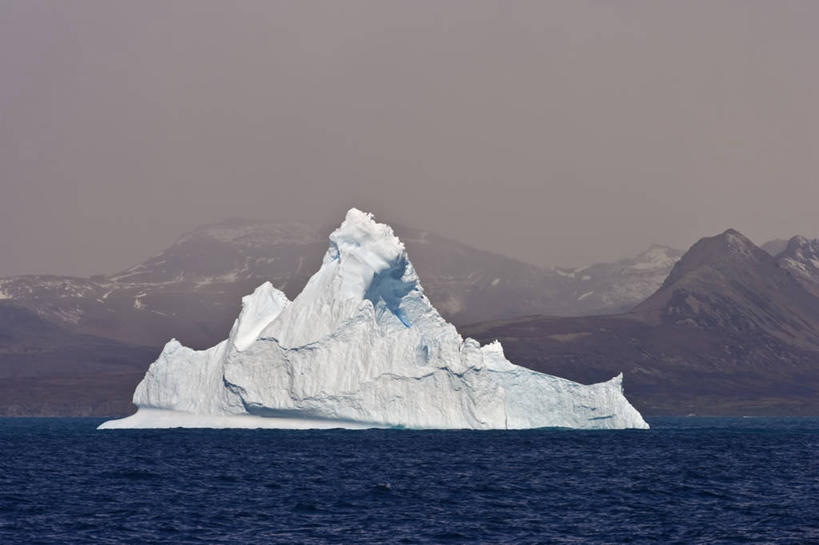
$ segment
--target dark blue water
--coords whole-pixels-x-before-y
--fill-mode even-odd
[[[95,432],[96,419],[0,419],[0,543],[474,543],[819,543],[819,419],[679,419],[654,419],[652,431],[590,432],[543,430],[520,432],[298,431],[193,430]]]

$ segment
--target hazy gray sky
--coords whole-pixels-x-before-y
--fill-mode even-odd
[[[758,242],[797,233],[819,237],[819,69],[819,2],[759,1],[403,1],[83,1],[0,0],[0,274],[112,272],[154,254],[192,226],[231,217],[303,219],[322,223],[337,222],[350,205],[374,212],[380,220],[428,228],[474,245],[543,264],[570,265],[634,254],[653,241],[685,248],[699,238],[734,226]]]

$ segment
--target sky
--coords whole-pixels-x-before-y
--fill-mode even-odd
[[[819,2],[734,0],[714,1],[485,1],[479,0],[230,2],[202,0],[75,1],[0,0],[0,276],[34,273],[84,275],[117,271],[153,255],[195,226],[231,218],[302,220],[322,225],[338,223],[351,205],[375,213],[378,220],[425,228],[478,247],[542,265],[579,265],[633,255],[655,242],[685,249],[699,238],[734,227],[758,243],[795,234],[819,237],[819,73],[817,69]]]

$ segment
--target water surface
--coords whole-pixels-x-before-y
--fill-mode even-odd
[[[457,543],[819,543],[819,463],[819,418],[670,418],[649,420],[652,431],[587,431],[541,430],[514,432],[199,430],[94,430],[104,419],[0,419],[0,543]]]

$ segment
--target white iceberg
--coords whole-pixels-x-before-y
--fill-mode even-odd
[[[648,428],[646,422],[622,394],[622,374],[604,383],[585,385],[526,369],[506,361],[499,342],[481,347],[476,340],[461,338],[454,326],[445,321],[427,299],[403,245],[389,226],[376,223],[370,215],[352,208],[339,228],[330,235],[330,246],[319,269],[292,303],[268,282],[243,299],[243,308],[227,340],[209,349],[197,352],[171,340],[137,387],[132,400],[139,410],[131,417],[105,422],[99,428],[217,427],[326,428],[397,427],[419,429],[518,429],[548,427],[589,428]]]

